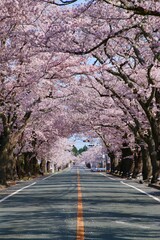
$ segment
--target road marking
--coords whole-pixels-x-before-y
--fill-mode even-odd
[[[146,192],[136,187],[126,183],[122,181],[120,181],[121,183],[135,189],[140,192],[150,197],[151,198],[152,198],[157,201],[160,202],[160,199],[150,194],[149,194]]]
[[[112,180],[117,180],[115,179],[110,177],[106,177]]]
[[[42,181],[47,179],[53,176],[54,175],[58,174],[56,173],[55,173],[51,175],[42,179]]]
[[[4,201],[10,197],[25,189],[31,186],[36,184],[38,182],[33,182],[33,183],[22,188],[18,190],[7,196],[0,200],[0,203]]]
[[[77,174],[78,188],[78,200],[77,215],[77,238],[75,239],[80,240],[84,240],[84,227],[83,212],[82,194],[80,182],[80,177],[79,170],[77,170]]]
[[[144,229],[148,229],[151,228],[147,226],[143,226],[138,224],[131,223],[120,221],[116,221],[116,223],[125,225],[138,228]]]
[[[117,180],[111,177],[108,177],[108,176],[102,173],[99,173],[102,175],[108,178],[108,179],[115,180]]]

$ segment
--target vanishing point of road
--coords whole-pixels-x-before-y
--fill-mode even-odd
[[[80,166],[75,166],[62,172],[48,176],[38,180],[18,184],[0,192],[0,239],[6,239],[10,240],[19,239],[24,240],[28,239],[33,240],[87,240],[151,240],[160,239],[160,191],[137,183],[135,181],[118,179],[102,173],[92,173],[84,167]]]

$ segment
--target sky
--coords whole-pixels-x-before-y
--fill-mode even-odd
[[[79,136],[75,134],[76,135],[74,135],[70,138],[71,144],[76,145],[74,146],[78,149],[85,147],[83,146],[88,146],[94,144],[92,145],[96,145],[100,144],[100,140],[98,138],[90,139],[88,143],[88,138],[84,136]]]

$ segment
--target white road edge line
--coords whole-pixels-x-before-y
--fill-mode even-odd
[[[31,186],[36,184],[38,182],[33,182],[33,183],[22,188],[18,190],[7,196],[0,200],[0,203],[4,201],[12,196],[25,189]]]
[[[135,189],[140,192],[150,197],[151,198],[152,198],[157,201],[160,202],[160,199],[150,194],[149,194],[146,192],[136,187],[126,183],[122,181],[120,181],[121,183]]]
[[[56,173],[55,173],[51,175],[42,179],[42,181],[47,179],[53,176],[54,175],[58,174]]]
[[[143,229],[150,229],[150,227],[142,225],[134,224],[135,223],[130,223],[122,221],[116,221],[116,223],[125,225],[133,227],[135,227]]]
[[[102,173],[99,173],[102,175],[112,180],[117,180],[111,177],[109,177]]]
[[[111,177],[106,177],[112,180],[117,180]]]

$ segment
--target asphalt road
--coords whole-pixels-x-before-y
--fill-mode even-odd
[[[82,167],[74,167],[60,173],[49,176],[42,179],[19,184],[8,189],[0,192],[0,239],[6,239],[10,240],[15,239],[25,239],[36,240],[41,239],[45,240],[49,239],[64,240],[97,240],[95,239],[104,240],[151,240],[160,240],[160,191],[137,183],[133,181],[111,177],[108,175],[105,176],[99,173],[92,173],[88,170]],[[78,221],[77,207],[80,203],[78,192],[81,192],[83,208],[80,207],[81,214],[84,218]],[[77,223],[83,220],[84,232],[78,239]],[[79,169],[79,177],[77,177],[77,169]],[[79,187],[77,183],[79,180]]]

